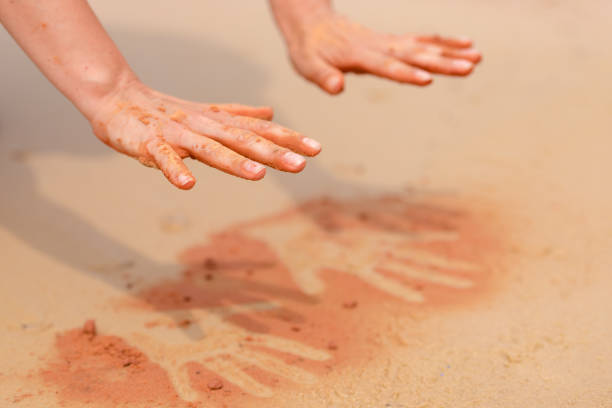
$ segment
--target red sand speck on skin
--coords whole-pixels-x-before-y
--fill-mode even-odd
[[[439,313],[450,307],[461,307],[490,293],[495,276],[491,271],[500,264],[504,247],[503,230],[495,213],[479,205],[469,205],[451,200],[415,201],[400,195],[351,201],[315,200],[287,212],[230,228],[209,238],[208,243],[188,249],[179,258],[187,267],[178,279],[159,282],[138,294],[142,308],[169,311],[199,309],[271,301],[282,307],[265,311],[252,311],[228,316],[226,321],[254,335],[266,334],[298,342],[328,352],[332,358],[325,361],[313,361],[261,346],[244,338],[245,347],[280,358],[287,363],[319,375],[375,357],[380,346],[376,339],[384,337],[388,318],[409,315],[417,309],[426,313]],[[297,214],[312,220],[322,232],[321,237],[333,239],[337,233],[357,231],[364,236],[388,231],[408,235],[427,231],[456,233],[457,240],[434,242],[415,242],[410,245],[434,256],[468,262],[480,267],[474,271],[442,270],[446,274],[470,279],[474,287],[462,289],[396,276],[391,271],[379,270],[381,274],[420,291],[426,300],[422,303],[410,303],[375,288],[359,277],[332,265],[317,272],[325,284],[325,291],[315,296],[305,295],[296,285],[287,266],[267,243],[249,236],[248,231],[254,226],[281,225]],[[91,327],[86,330],[73,330],[59,336],[56,343],[61,358],[42,373],[45,380],[58,386],[61,400],[134,402],[152,400],[164,407],[181,403],[162,369],[119,338],[111,336],[90,335]],[[216,373],[208,371],[195,360],[189,367],[191,386],[199,392],[203,400],[220,404],[246,404],[250,396]],[[259,367],[245,367],[245,372],[261,383],[273,388],[296,387],[293,383]],[[152,321],[144,330],[155,325]]]

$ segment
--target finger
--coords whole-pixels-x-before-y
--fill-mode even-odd
[[[306,384],[315,384],[318,378],[312,373],[300,367],[284,362],[281,358],[275,357],[266,353],[256,353],[245,348],[239,355],[236,355],[236,359],[243,362],[245,366],[252,365],[258,366],[266,371],[275,375],[283,377],[290,380],[295,383]]]
[[[445,269],[457,271],[474,272],[479,271],[481,268],[477,265],[466,261],[448,258],[436,255],[431,252],[411,247],[405,248],[398,248],[394,250],[394,256],[400,259],[408,260],[413,263],[418,263],[418,264],[431,266],[438,269]]]
[[[312,57],[304,58],[298,61],[294,61],[295,66],[299,73],[307,79],[316,84],[325,91],[333,95],[340,93],[344,87],[344,77],[341,71],[337,68],[318,57],[314,56]]]
[[[417,290],[404,285],[397,281],[389,278],[372,270],[364,270],[359,273],[359,277],[364,281],[382,291],[398,297],[407,302],[414,303],[422,303],[425,299],[423,295]]]
[[[409,83],[422,86],[431,83],[432,79],[430,74],[417,68],[411,67],[396,59],[376,52],[368,51],[362,51],[358,57],[355,64],[357,68],[381,77],[386,78],[403,83]]]
[[[280,170],[292,172],[299,172],[305,167],[306,163],[303,157],[287,149],[279,146],[269,140],[250,131],[225,125],[202,115],[188,115],[182,121],[183,124],[193,131],[217,141],[230,149],[256,161],[270,166]]]
[[[177,145],[188,152],[191,157],[203,163],[232,175],[251,180],[258,180],[264,177],[265,173],[265,167],[261,164],[253,161],[224,146],[220,143],[207,137],[195,133],[185,128],[170,126],[164,133],[173,139]]]
[[[285,147],[293,151],[310,156],[314,156],[321,151],[321,147],[320,143],[312,139],[308,138],[297,132],[279,125],[272,122],[251,117],[232,115],[226,112],[218,112],[210,111],[203,114],[216,121],[232,127],[248,130],[262,136],[277,145]]]
[[[293,354],[300,357],[306,358],[311,360],[322,361],[328,360],[331,356],[330,354],[322,350],[301,343],[286,339],[282,337],[263,334],[253,338],[253,344],[282,352]]]
[[[429,44],[433,44],[446,46],[460,48],[470,48],[473,44],[472,40],[466,37],[446,37],[438,35],[420,35],[415,37],[409,36],[412,38],[414,38],[418,41]]]
[[[268,398],[274,395],[272,389],[256,380],[244,370],[245,365],[244,362],[239,359],[225,358],[210,358],[200,363],[209,371],[217,373],[229,382],[243,390],[248,390],[248,393],[257,397]]]
[[[457,59],[449,58],[438,55],[427,53],[407,53],[402,60],[410,64],[426,70],[430,72],[451,75],[468,75],[473,69],[474,65],[469,61],[462,59]]]
[[[216,108],[234,115],[246,116],[266,120],[271,120],[273,117],[273,110],[271,107],[263,106],[250,106],[238,104],[217,104],[215,105],[210,105],[210,109],[213,110]]]
[[[400,261],[391,259],[386,262],[382,268],[397,275],[421,281],[425,281],[430,283],[449,287],[457,289],[466,289],[474,286],[474,283],[469,279],[448,274],[445,274],[432,270],[416,268]]]
[[[166,372],[170,381],[179,397],[186,401],[193,402],[198,401],[200,394],[191,387],[191,379],[188,365],[184,365],[171,369],[166,369]]]
[[[466,49],[459,49],[447,47],[442,47],[440,54],[445,57],[457,59],[463,59],[471,62],[475,64],[481,61],[483,55],[478,51],[472,48]]]
[[[176,151],[162,138],[158,137],[148,142],[146,146],[147,152],[152,156],[154,161],[157,166],[163,173],[170,182],[180,189],[191,189],[194,185],[196,181],[192,174]]]

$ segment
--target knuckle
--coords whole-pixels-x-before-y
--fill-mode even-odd
[[[256,143],[258,143],[260,138],[253,133],[252,132],[236,128],[234,128],[229,131],[235,138],[236,142],[237,142],[241,145],[246,146],[250,146]]]
[[[275,128],[276,126],[271,123],[271,122],[259,119],[253,118],[247,118],[248,122],[249,125],[256,129],[260,131],[266,131]]]
[[[110,139],[110,138],[107,126],[105,122],[98,120],[94,120],[92,123],[92,129],[95,136],[103,142],[107,144]]]
[[[205,150],[209,158],[217,158],[224,155],[224,149],[222,145],[217,144],[213,144],[206,147]]]
[[[285,156],[290,150],[284,148],[278,147],[274,147],[271,153],[271,155],[272,159],[275,166],[276,167],[283,167],[286,165],[286,161]]]
[[[220,149],[220,145],[208,141],[204,141],[200,143],[194,143],[191,147],[191,151],[194,155],[205,158],[210,158],[216,156]]]
[[[342,51],[338,53],[336,57],[337,65],[345,67],[351,67],[356,65],[363,61],[364,57],[361,53],[353,49],[348,49]]]
[[[399,55],[401,50],[401,46],[395,42],[388,44],[385,51],[391,55]]]
[[[309,79],[314,80],[318,71],[318,70],[313,61],[315,60],[301,59],[293,59],[292,62],[294,67],[300,74]]]
[[[208,117],[204,114],[199,114],[201,115],[194,116],[194,123],[200,128],[202,132],[213,132],[218,130],[220,124],[216,121]]]
[[[159,154],[164,156],[168,156],[173,155],[174,151],[168,144],[161,141],[156,142],[156,149]]]
[[[391,59],[388,59],[384,61],[383,65],[385,70],[391,75],[404,73],[407,71],[407,67],[403,64],[395,60]]]
[[[245,173],[244,164],[250,161],[251,160],[241,157],[235,157],[230,161],[230,165],[229,167],[233,173],[237,175],[241,175]]]
[[[157,164],[155,162],[151,157],[145,156],[138,156],[137,159],[141,164],[147,167],[156,168],[157,168]]]
[[[442,54],[444,50],[442,47],[435,45],[429,45],[420,50],[423,52],[427,52],[436,55],[440,55]]]

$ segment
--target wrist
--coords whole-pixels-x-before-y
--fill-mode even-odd
[[[111,70],[104,70],[88,69],[86,74],[82,75],[72,94],[69,98],[81,113],[90,121],[91,121],[107,102],[123,90],[140,81],[126,63],[126,66],[119,69]]]
[[[276,21],[289,46],[318,24],[334,15],[330,0],[270,0],[270,4]]]

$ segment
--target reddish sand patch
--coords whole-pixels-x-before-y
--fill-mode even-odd
[[[436,313],[473,302],[492,292],[504,249],[503,229],[495,213],[482,206],[444,199],[422,202],[401,195],[350,201],[314,200],[284,213],[232,227],[210,237],[206,244],[195,246],[181,253],[180,260],[187,267],[177,279],[159,282],[138,294],[145,308],[166,311],[205,309],[273,301],[279,308],[243,312],[227,316],[225,321],[245,331],[240,347],[278,358],[290,365],[322,377],[328,372],[376,357],[390,319],[408,315],[417,309],[425,313]],[[372,285],[357,274],[344,270],[342,265],[328,265],[316,272],[326,287],[314,297],[304,294],[294,281],[288,267],[269,244],[250,236],[250,229],[283,226],[297,216],[305,217],[316,226],[318,239],[333,241],[343,236],[369,243],[378,236],[406,237],[405,247],[424,255],[401,260],[391,268],[384,267],[395,255],[393,246],[383,255],[375,273],[422,294],[422,302],[408,302]],[[124,368],[125,357],[119,350],[132,350],[118,338],[110,336],[88,336],[79,329],[59,336],[57,346],[63,361],[52,366],[45,373],[45,379],[61,386],[62,399],[131,401],[146,398],[177,403],[177,397],[160,367],[148,361],[144,355],[133,356],[134,362]],[[221,405],[244,404],[252,396],[216,373],[208,371],[195,360],[189,367],[192,388],[198,392],[202,400]],[[329,353],[330,359],[317,361],[267,347],[254,341],[248,333],[254,336],[264,334],[294,341]],[[264,366],[244,367],[244,372],[271,389],[293,387],[297,384]],[[470,287],[459,287],[430,280],[428,273],[469,281]],[[398,276],[397,265],[415,268],[422,278]],[[177,331],[194,322],[176,322]],[[444,237],[419,240],[416,236]],[[475,268],[461,268],[462,262]],[[157,325],[153,321],[141,330]],[[111,381],[119,372],[126,373]]]
[[[178,407],[189,405],[180,402],[164,370],[152,362],[136,348],[128,344],[120,337],[91,334],[93,321],[86,321],[84,328],[71,330],[57,335],[56,342],[57,356],[41,373],[43,379],[46,383],[57,387],[57,393],[60,400],[73,401],[92,406],[113,406],[131,404],[146,404],[150,406]]]

